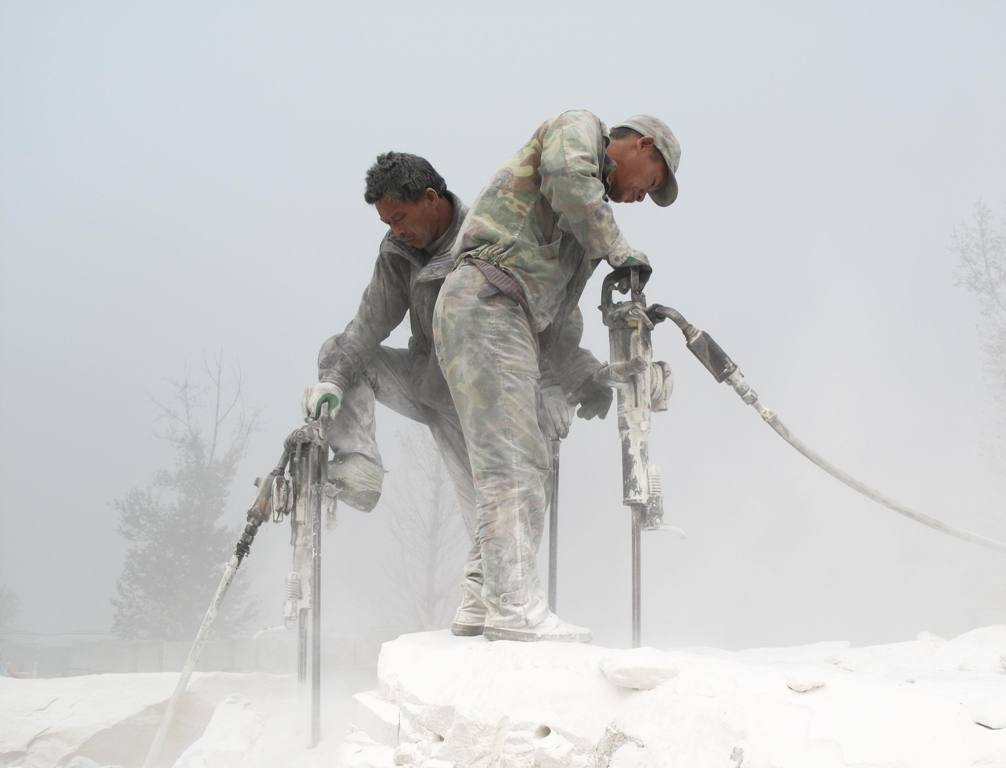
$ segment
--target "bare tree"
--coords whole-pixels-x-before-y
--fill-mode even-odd
[[[396,555],[389,574],[394,583],[394,592],[402,602],[400,613],[404,618],[403,630],[412,631],[443,628],[448,624],[459,599],[462,568],[469,544],[457,499],[435,442],[425,429],[417,427],[399,433],[401,445],[410,458],[410,465],[390,475],[389,509],[391,513],[390,529]]]
[[[1002,407],[1003,426],[1006,427],[1006,217],[995,223],[991,210],[980,200],[975,206],[972,218],[955,229],[953,246],[959,260],[955,276],[957,285],[964,287],[977,298],[981,317],[980,328],[983,338],[982,346],[985,353],[985,370],[993,396]]]
[[[120,513],[119,531],[130,544],[114,598],[113,632],[125,638],[187,639],[194,633],[221,574],[242,521],[222,526],[229,490],[256,423],[257,413],[248,414],[241,406],[240,375],[236,373],[231,395],[226,392],[222,356],[210,364],[204,361],[206,383],[200,387],[186,374],[181,381],[169,382],[172,396],[164,403],[152,398],[167,429],[159,436],[173,448],[174,467],[158,472],[148,487],[132,489],[112,504]],[[245,595],[245,584],[234,584],[214,629],[234,632],[251,619],[255,611]]]

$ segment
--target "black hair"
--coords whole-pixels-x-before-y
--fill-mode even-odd
[[[426,159],[412,154],[397,152],[387,152],[378,156],[376,161],[367,172],[366,177],[365,201],[369,204],[374,204],[385,196],[407,202],[414,202],[420,199],[427,188],[432,189],[440,196],[445,196],[447,189],[445,181]]]

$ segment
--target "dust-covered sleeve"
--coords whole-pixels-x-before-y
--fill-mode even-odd
[[[547,370],[567,394],[575,393],[603,364],[588,350],[582,347],[583,321],[582,312],[575,304],[569,314],[547,341],[547,346],[542,356],[542,371]]]
[[[401,322],[408,311],[409,299],[409,285],[406,261],[385,249],[383,242],[370,282],[364,292],[357,312],[341,334],[332,337],[323,344],[319,356],[319,380],[333,383],[346,391],[369,362],[379,346]]]
[[[558,116],[546,130],[542,139],[542,153],[540,167],[542,192],[559,218],[559,228],[574,236],[591,260],[606,260],[612,267],[631,266],[650,266],[647,257],[628,244],[616,224],[611,206],[607,201],[599,155],[603,140],[601,123],[593,114],[583,111],[571,111]]]

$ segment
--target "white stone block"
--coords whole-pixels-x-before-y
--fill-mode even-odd
[[[386,700],[376,691],[369,691],[356,694],[352,697],[352,705],[350,721],[351,726],[367,734],[375,743],[394,748],[399,744],[400,718],[400,710],[395,704]]]

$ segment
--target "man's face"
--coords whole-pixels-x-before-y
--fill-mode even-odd
[[[387,196],[382,197],[375,205],[381,221],[389,226],[395,238],[409,246],[418,249],[425,249],[437,238],[438,224],[436,203],[440,199],[436,192],[429,188],[418,201],[403,201]]]
[[[608,177],[608,196],[614,202],[624,203],[641,202],[649,192],[659,189],[668,181],[668,169],[662,157],[653,145],[653,137],[636,136],[611,140],[606,151],[617,162],[617,168]]]

